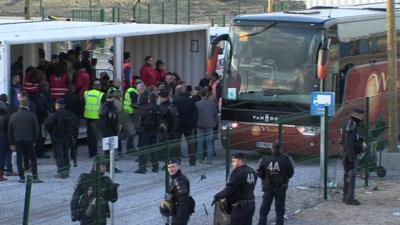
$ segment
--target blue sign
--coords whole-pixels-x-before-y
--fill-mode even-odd
[[[335,113],[335,93],[331,92],[312,92],[311,95],[311,103],[310,101],[311,109],[311,115],[314,116],[324,116],[325,112],[325,106],[328,106],[328,116],[332,117]]]

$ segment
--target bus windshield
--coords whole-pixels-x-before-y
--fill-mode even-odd
[[[286,102],[304,104],[309,104],[310,101],[309,96],[312,91],[318,88],[316,74],[316,62],[318,49],[322,35],[322,31],[315,29],[305,29],[304,27],[284,26],[277,23],[272,23],[264,26],[234,26],[231,30],[231,35],[233,46],[233,52],[231,66],[227,73],[224,85],[224,98],[228,100],[228,104],[236,105],[242,102]]]

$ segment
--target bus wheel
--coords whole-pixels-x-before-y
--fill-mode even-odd
[[[385,177],[387,173],[386,169],[383,167],[378,167],[376,170],[377,176],[380,177]]]

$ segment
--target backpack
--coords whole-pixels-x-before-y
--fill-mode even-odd
[[[143,121],[143,127],[145,131],[158,131],[160,127],[161,123],[161,110],[159,106],[155,104],[150,104],[152,105],[148,105],[148,107],[144,116]]]

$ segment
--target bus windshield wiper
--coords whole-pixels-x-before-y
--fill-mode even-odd
[[[263,28],[259,31],[253,33],[241,35],[239,38],[254,36],[264,32],[275,26],[278,23],[274,22],[273,23]]]

